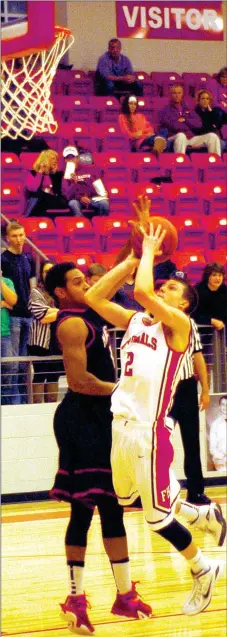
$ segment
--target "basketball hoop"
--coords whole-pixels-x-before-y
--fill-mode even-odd
[[[3,56],[1,63],[2,101],[1,124],[1,133],[2,139],[6,136],[15,139],[21,137],[27,140],[32,138],[35,133],[43,133],[47,131],[52,134],[56,132],[58,125],[53,116],[53,105],[50,101],[50,89],[59,61],[75,40],[70,30],[61,26],[54,26],[54,41],[49,48],[41,50],[31,49],[18,52],[17,56]]]

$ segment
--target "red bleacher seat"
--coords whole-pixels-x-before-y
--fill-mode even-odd
[[[120,110],[120,105],[118,100],[113,96],[94,96],[91,98],[92,104],[94,111],[94,117],[95,121],[100,122],[108,122],[112,124],[117,123]]]
[[[211,79],[211,76],[207,73],[201,73],[183,72],[182,74],[182,78],[186,87],[188,87],[188,91],[190,95],[194,96],[197,90],[209,88],[209,83]]]
[[[226,250],[227,246],[227,209],[225,215],[215,214],[211,215],[206,219],[206,223],[207,227],[210,237],[210,248],[218,250]]]
[[[114,122],[113,124],[107,122],[93,125],[92,129],[93,133],[97,140],[97,145],[99,152],[103,151],[105,152],[112,151],[110,152],[123,151],[128,151],[129,147],[128,140],[123,136],[120,128],[118,124]]]
[[[58,233],[54,223],[51,219],[45,218],[38,218],[37,226],[33,228],[31,223],[31,239],[37,246],[41,250],[48,253],[48,250],[56,251],[56,249],[60,251],[63,250],[62,239]],[[28,222],[31,220],[27,219],[26,221]]]
[[[194,172],[192,164],[189,157],[187,155],[178,153],[161,153],[159,156],[159,163],[161,168],[166,176],[170,176],[174,182],[180,180],[178,181],[187,180],[193,180],[194,176]]]
[[[33,168],[33,166],[38,157],[40,153],[38,152],[22,152],[20,155],[21,164],[22,164],[25,169],[32,170]]]
[[[95,262],[100,264],[104,266],[106,269],[107,270],[111,269],[114,266],[116,258],[118,251],[114,252],[110,252],[112,253],[106,252],[98,252],[94,254],[94,258]]]
[[[185,180],[185,181],[173,183],[172,184],[166,183],[162,183],[162,191],[165,198],[166,206],[167,208],[169,204],[169,209],[172,214],[187,216],[196,215],[200,212],[202,213],[202,206],[197,193],[195,185],[190,181]]]
[[[93,91],[93,84],[91,79],[83,70],[77,69],[60,70],[56,72],[52,88],[52,94],[75,95],[92,95]]]
[[[204,217],[198,215],[197,219],[193,216],[185,218],[174,216],[173,223],[178,231],[178,249],[181,251],[191,249],[203,249],[206,245],[208,248],[208,232],[206,229],[206,222],[204,221]]]
[[[24,176],[24,168],[19,157],[14,153],[1,152],[1,159],[2,177],[4,181],[22,181]]]
[[[22,191],[23,187],[21,183],[12,181],[2,181],[1,186],[2,213],[4,211],[6,215],[9,213],[16,213],[20,215],[22,211]]]
[[[116,180],[118,179],[113,179],[111,182],[105,181],[105,185],[107,189],[110,205],[110,214],[116,213],[116,212],[125,214],[127,216],[129,213],[129,204],[128,187],[121,181]]]
[[[94,228],[95,226],[96,231],[100,238],[100,248],[104,251],[112,252],[113,251],[121,248],[124,244],[130,235],[131,231],[128,221],[124,217],[116,216],[116,219],[113,214],[111,217],[101,219],[96,217],[93,218]]]
[[[222,180],[226,181],[227,172],[225,164],[220,156],[216,154],[208,153],[195,153],[190,155],[190,159],[193,166],[197,175],[197,180],[203,182],[210,181],[214,181],[215,179]]]
[[[59,127],[60,145],[61,152],[65,146],[72,145],[76,145],[91,151],[95,151],[96,147],[95,140],[93,140],[90,124],[86,122],[73,122],[69,123],[59,123]]]
[[[211,215],[215,214],[226,215],[226,207],[227,209],[226,201],[227,191],[225,182],[220,180],[210,181],[206,183],[201,184],[197,184],[197,191],[200,198],[203,199],[203,203],[204,209],[206,213]]]
[[[88,97],[84,95],[69,95],[65,96],[61,95],[62,96],[55,96],[54,105],[54,115],[59,122],[93,122],[94,118],[94,109],[91,104],[88,103]]]
[[[157,86],[155,82],[149,77],[149,74],[143,71],[135,71],[134,74],[135,75],[137,80],[142,84],[143,88],[143,94],[145,97],[149,95],[149,96],[153,96],[157,95]]]
[[[147,195],[151,201],[151,215],[156,215],[166,217],[170,216],[169,208],[165,201],[161,188],[155,184],[153,184],[146,182],[142,182],[138,183],[133,183],[129,185],[128,189],[131,206],[130,207],[130,214],[132,214],[133,208],[132,203],[137,199],[139,195],[143,194],[147,194]]]
[[[90,220],[82,216],[78,217],[64,218],[60,217],[55,220],[55,224],[57,231],[61,237],[63,244],[63,251],[67,253],[75,252],[83,250],[86,253],[92,252],[94,248],[96,237],[93,226],[92,227]]]
[[[153,155],[149,153],[145,154],[144,153],[140,156],[138,152],[139,157],[137,161],[138,170],[137,174],[138,182],[142,182],[149,181],[153,178],[160,176],[160,164],[156,157]]]
[[[202,274],[206,264],[205,257],[203,253],[196,250],[192,250],[189,252],[184,251],[182,252],[175,251],[174,255],[174,259],[177,265],[177,269],[182,269],[186,272],[189,279],[192,284],[194,284],[201,280]]]
[[[68,254],[59,254],[58,258],[59,262],[71,262],[75,263],[75,267],[82,271],[86,273],[87,270],[90,265],[95,262],[94,255],[95,254],[86,254],[82,251],[81,250],[81,255],[79,249],[75,254],[70,253]]]

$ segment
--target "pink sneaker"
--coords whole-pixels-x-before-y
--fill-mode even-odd
[[[111,612],[116,615],[120,615],[137,619],[141,619],[150,618],[152,614],[152,608],[141,600],[139,595],[136,590],[136,582],[132,582],[132,589],[128,592],[124,594],[117,593],[117,596],[112,608]]]
[[[89,635],[94,633],[95,629],[90,622],[87,613],[87,607],[90,607],[85,595],[86,594],[75,596],[69,595],[64,603],[59,605],[62,607],[61,618],[67,621],[69,630],[73,633],[81,635]]]

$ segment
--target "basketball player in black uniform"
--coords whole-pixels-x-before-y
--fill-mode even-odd
[[[57,408],[54,419],[54,430],[59,449],[59,467],[51,493],[51,497],[71,503],[71,515],[65,538],[66,553],[71,589],[65,603],[61,604],[63,618],[67,620],[73,632],[90,634],[95,632],[87,614],[87,602],[83,587],[84,565],[87,542],[87,535],[96,505],[100,515],[104,547],[110,560],[117,588],[117,596],[112,608],[112,613],[138,619],[151,616],[151,607],[141,600],[136,591],[135,584],[131,582],[126,534],[123,522],[123,508],[119,505],[113,488],[110,462],[111,440],[111,426],[110,397],[115,385],[115,371],[110,349],[108,345],[108,335],[102,318],[86,305],[85,294],[89,287],[82,272],[75,268],[75,263],[68,262],[56,265],[49,270],[46,280],[46,286],[49,293],[57,299],[60,310],[58,314],[56,332],[62,351],[69,389],[61,404]]]

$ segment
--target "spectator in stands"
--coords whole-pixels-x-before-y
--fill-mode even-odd
[[[96,73],[96,77],[95,81],[96,87],[96,94],[101,95],[111,95],[115,92],[132,92],[138,95],[142,95],[143,91],[142,86],[135,78],[131,62],[126,56],[121,54],[121,42],[116,38],[112,38],[109,42],[108,47],[108,51],[106,52],[99,58]]]
[[[203,89],[198,92],[196,98],[197,107],[194,109],[201,119],[202,123],[202,127],[199,134],[205,134],[210,132],[214,132],[222,138],[222,132],[221,130],[223,125],[227,124],[227,110],[226,112],[221,108],[217,106],[213,106],[213,97],[211,92],[207,90]],[[226,143],[224,139],[221,142],[222,151],[224,150]]]
[[[18,298],[12,280],[1,276],[1,358],[13,356],[11,336],[10,311],[17,302]],[[12,369],[10,363],[2,363],[1,368],[1,405],[9,405],[12,401]]]
[[[93,263],[88,269],[86,279],[90,287],[94,285],[107,271],[105,267],[102,265],[98,263]]]
[[[155,135],[154,128],[148,121],[143,113],[137,113],[137,107],[138,103],[135,95],[128,95],[124,97],[121,108],[121,112],[119,115],[119,124],[123,134],[130,140],[130,146],[132,151],[144,151],[151,150],[155,152],[161,152],[166,149],[167,143],[165,137],[159,135]]]
[[[209,445],[210,453],[212,457],[215,468],[218,471],[225,471],[226,473],[227,467],[227,395],[223,395],[219,401],[219,405],[220,415],[211,423],[209,437]]]
[[[62,191],[63,195],[66,199],[71,210],[76,216],[81,216],[86,213],[86,209],[92,209],[96,215],[105,216],[109,215],[109,202],[107,192],[101,179],[96,179],[92,173],[89,165],[82,165],[80,168],[80,160],[77,148],[73,146],[69,146],[64,149],[63,154],[69,167],[69,174],[67,164],[62,183]]]
[[[216,77],[211,79],[208,84],[208,86],[213,95],[214,102],[215,106],[219,106],[220,107],[227,112],[227,67],[223,67],[219,72]]]
[[[53,267],[53,263],[46,261],[41,264],[40,272],[40,276],[37,287],[32,289],[29,300],[28,306],[32,316],[32,321],[29,336],[29,354],[32,356],[39,356],[43,359],[47,356],[62,354],[57,346],[55,334],[55,323],[59,311],[56,307],[54,301],[47,292],[45,286],[46,273]],[[63,373],[63,364],[59,361],[43,361],[33,363],[34,370],[33,387],[33,403],[41,403],[44,395],[44,402],[56,402],[58,394],[58,380],[61,373]]]
[[[28,301],[31,288],[34,287],[35,265],[30,255],[23,254],[23,250],[25,239],[25,232],[23,226],[14,220],[8,224],[6,228],[6,239],[10,247],[2,253],[2,270],[3,276],[12,280],[18,299],[11,312],[11,329],[12,351],[14,357],[25,356],[27,355],[28,336],[30,327],[31,319],[30,313],[28,309]],[[12,364],[12,404],[27,403],[26,364],[16,362]]]
[[[227,325],[227,287],[224,283],[225,270],[223,266],[215,262],[206,265],[203,273],[202,280],[195,286],[198,294],[198,305],[193,317],[199,325],[210,325],[218,331],[223,330]],[[212,337],[211,328],[201,328],[201,335],[204,348],[204,353],[208,364],[212,364]]]
[[[216,330],[222,330],[227,324],[227,287],[224,283],[225,271],[223,266],[215,262],[206,265],[203,272],[202,281],[195,286],[198,294],[198,305],[193,317],[198,324],[211,324]]]
[[[29,171],[25,184],[25,196],[26,200],[24,216],[42,216],[49,209],[63,209],[67,208],[67,201],[63,197],[61,191],[61,185],[63,173],[58,170],[58,154],[56,151],[48,149],[40,153],[33,166],[33,170]]]
[[[176,84],[170,88],[170,102],[160,113],[160,132],[167,130],[169,145],[170,150],[173,146],[174,152],[185,154],[187,147],[195,148],[199,148],[202,146],[206,146],[209,152],[221,155],[221,147],[220,140],[217,134],[213,132],[202,134],[199,133],[202,127],[202,123],[201,119],[196,111],[190,109],[184,99],[184,92],[183,88],[180,84]]]

